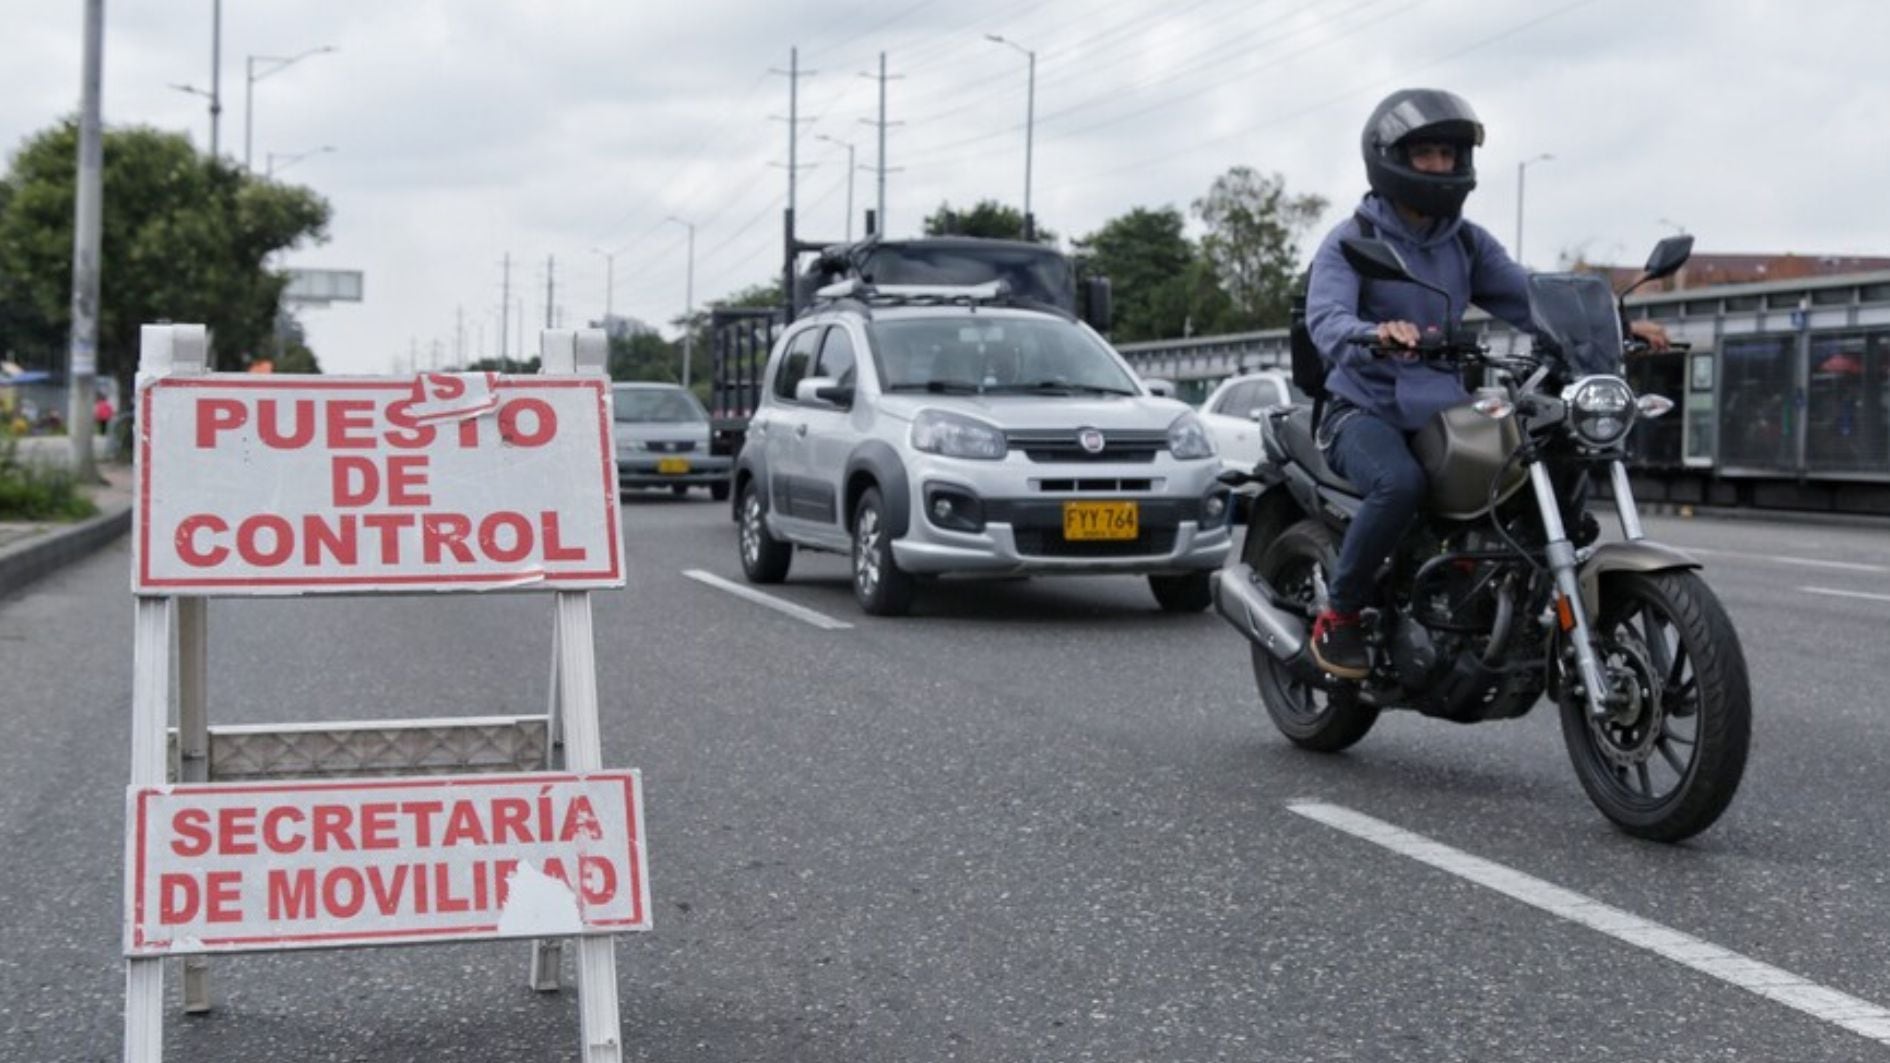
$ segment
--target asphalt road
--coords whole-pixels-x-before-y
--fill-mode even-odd
[[[1649,520],[1650,535],[1698,550],[1740,630],[1756,687],[1755,738],[1745,787],[1719,826],[1685,846],[1659,847],[1620,836],[1591,809],[1570,771],[1553,711],[1467,728],[1396,713],[1346,756],[1310,756],[1279,738],[1255,701],[1245,645],[1212,615],[1161,615],[1141,580],[1110,578],[943,584],[906,620],[865,618],[852,603],[840,558],[801,556],[778,596],[852,625],[828,631],[684,576],[689,569],[741,580],[726,506],[633,495],[624,504],[631,585],[595,600],[606,765],[643,769],[655,929],[617,939],[627,1060],[1890,1060],[1887,1044],[1293,811],[1306,800],[1345,808],[1875,1006],[1890,1006],[1890,826],[1884,815],[1890,732],[1883,633],[1890,618],[1890,534],[1758,521]],[[131,672],[129,553],[120,545],[0,603],[0,832],[0,1061],[115,1060],[122,1049],[121,868]],[[537,995],[525,987],[526,946],[510,943],[216,958],[216,1012],[200,1019],[167,1012],[167,1056],[193,1060],[575,1060],[577,994]],[[517,596],[212,604],[212,720],[234,723],[538,711],[550,650],[548,600]]]

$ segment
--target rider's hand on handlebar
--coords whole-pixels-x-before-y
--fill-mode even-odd
[[[1381,323],[1376,328],[1376,343],[1379,348],[1402,348],[1411,352],[1420,344],[1421,334],[1417,326],[1410,322],[1401,320]],[[1415,355],[1388,350],[1384,352],[1391,356],[1407,360]]]
[[[1644,319],[1629,321],[1629,330],[1632,337],[1646,343],[1646,349],[1651,352],[1664,352],[1669,350],[1672,346],[1665,328],[1657,322]]]

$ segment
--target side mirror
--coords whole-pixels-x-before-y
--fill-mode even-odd
[[[1162,378],[1144,378],[1143,384],[1150,394],[1158,397],[1173,398],[1177,395],[1176,385],[1172,381]]]
[[[1651,254],[1645,267],[1645,279],[1652,280],[1667,277],[1678,271],[1690,257],[1695,237],[1689,234],[1682,234],[1661,239]]]
[[[1108,278],[1099,276],[1086,277],[1083,283],[1083,293],[1085,297],[1083,320],[1099,333],[1106,333],[1111,328],[1113,319],[1112,288]]]
[[[1268,408],[1262,407],[1255,407],[1248,412],[1248,419],[1257,422],[1261,421],[1266,414]]]
[[[1348,238],[1341,241],[1342,254],[1349,265],[1362,276],[1373,280],[1388,281],[1416,281],[1398,251],[1384,240]]]
[[[855,393],[854,385],[840,385],[835,378],[804,378],[796,384],[795,397],[799,403],[828,405],[850,409]]]

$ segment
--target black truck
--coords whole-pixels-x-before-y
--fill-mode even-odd
[[[1111,295],[1106,277],[1079,277],[1076,263],[1053,247],[1022,241],[953,236],[890,240],[872,237],[854,243],[824,244],[794,241],[790,221],[789,250],[783,273],[783,288],[791,294],[782,306],[765,308],[716,308],[711,315],[712,372],[711,393],[712,453],[734,456],[740,451],[750,416],[759,403],[768,355],[782,328],[809,308],[821,287],[851,278],[881,285],[976,285],[999,280],[1006,282],[1014,298],[1044,305],[1081,318],[1099,331],[1108,329]],[[808,252],[814,256],[804,270],[797,270],[797,259]]]

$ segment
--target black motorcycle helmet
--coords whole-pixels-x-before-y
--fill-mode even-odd
[[[1408,89],[1396,91],[1377,105],[1364,125],[1362,150],[1370,187],[1381,196],[1432,218],[1448,218],[1458,216],[1466,197],[1476,184],[1473,150],[1483,142],[1484,128],[1468,103],[1454,93],[1432,89]],[[1447,142],[1456,148],[1455,170],[1448,174],[1425,173],[1410,166],[1406,151],[1410,143]]]

